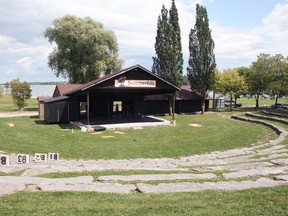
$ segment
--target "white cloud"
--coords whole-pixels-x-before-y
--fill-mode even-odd
[[[0,35],[0,47],[5,47],[7,44],[15,41],[16,40],[12,38],[4,35]]]
[[[18,65],[25,70],[28,71],[32,70],[32,66],[33,62],[30,57],[26,57],[19,59],[17,62]]]
[[[152,65],[152,58],[155,54],[154,47],[158,17],[163,4],[169,9],[171,5],[171,0],[148,0],[144,1],[126,0],[115,0],[111,1],[103,0],[63,0],[59,1],[37,0],[0,0],[0,72],[0,83],[5,82],[18,77],[22,80],[33,81],[39,81],[58,80],[47,66],[47,58],[53,47],[43,35],[46,28],[52,25],[53,19],[69,14],[81,17],[89,16],[95,20],[103,23],[105,28],[113,30],[117,37],[121,56],[125,61],[124,67],[140,64],[150,69]],[[263,25],[256,28],[233,28],[219,25],[210,20],[210,26],[216,46],[215,53],[219,69],[241,66],[249,66],[261,52],[287,54],[286,48],[288,44],[287,38],[288,32],[288,3],[277,5],[271,13],[263,19]],[[176,4],[178,11],[182,37],[182,46],[185,64],[188,60],[188,38],[190,30],[194,26],[195,18],[195,4],[218,4],[213,0],[177,0]]]
[[[263,29],[267,35],[274,39],[275,40],[279,41],[280,40],[287,39],[288,31],[288,5],[287,3],[285,4],[277,4],[272,12],[268,16],[263,19],[264,29]]]

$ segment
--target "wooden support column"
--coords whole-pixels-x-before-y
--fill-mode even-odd
[[[88,91],[87,96],[87,111],[86,109],[87,115],[87,125],[90,125],[90,95]]]
[[[172,120],[174,123],[175,119],[175,105],[176,95],[174,92],[173,98],[172,111]]]

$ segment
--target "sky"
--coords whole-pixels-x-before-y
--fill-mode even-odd
[[[123,69],[138,64],[150,70],[153,64],[152,57],[156,55],[154,48],[157,26],[157,20],[163,4],[169,10],[172,0],[93,0],[0,0],[0,83],[5,83],[17,78],[21,81],[36,82],[65,81],[62,77],[57,78],[48,66],[48,55],[52,52],[53,47],[44,36],[45,29],[53,26],[53,20],[68,14],[80,17],[89,17],[103,24],[105,29],[113,30],[118,40],[120,58],[124,60]],[[184,57],[184,73],[185,75],[189,56],[188,45],[189,41],[188,36],[195,23],[196,4],[198,3],[206,7],[213,39],[215,43],[215,53],[217,68],[221,71],[226,69],[244,66],[249,67],[260,53],[288,55],[288,0],[175,0],[178,11],[182,42],[182,49]]]

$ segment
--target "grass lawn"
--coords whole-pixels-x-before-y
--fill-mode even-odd
[[[272,138],[276,138],[276,134],[266,127],[249,123],[233,120],[229,118],[224,118],[222,114],[208,114],[204,115],[176,115],[177,127],[166,127],[148,128],[140,130],[131,129],[127,130],[122,130],[123,134],[118,134],[113,131],[105,131],[101,134],[97,134],[90,132],[85,133],[78,130],[71,130],[70,125],[66,124],[61,125],[55,124],[47,124],[44,120],[34,117],[0,118],[0,130],[1,138],[0,149],[5,152],[24,153],[31,154],[45,152],[58,152],[62,158],[91,159],[113,159],[136,158],[177,157],[204,153],[214,151],[231,149],[239,147],[244,147],[256,144],[260,141],[264,142]],[[195,128],[188,125],[192,123],[202,125],[202,127]],[[114,136],[110,138],[101,138],[105,136]],[[11,123],[15,126],[10,128]],[[164,117],[169,119],[172,117]]]
[[[288,209],[288,201],[287,197],[288,191],[288,186],[279,186],[279,187],[255,189],[239,191],[214,191],[210,190],[193,193],[176,193],[154,194],[138,194],[140,193],[125,195],[96,193],[92,192],[50,192],[18,193],[8,196],[0,197],[0,207],[1,215],[82,215],[123,215],[132,216],[136,215],[140,216],[155,215],[214,215],[230,215],[237,215],[241,216],[260,215],[266,216],[277,215],[287,215]]]
[[[275,138],[276,134],[271,130],[263,126],[229,119],[230,112],[217,114],[195,115],[176,115],[177,127],[169,127],[149,128],[141,130],[122,130],[123,134],[118,134],[113,131],[105,131],[101,134],[95,134],[91,132],[85,133],[78,130],[72,130],[68,124],[47,124],[44,120],[34,117],[0,118],[0,131],[1,137],[0,150],[8,152],[33,154],[37,152],[59,152],[61,157],[67,158],[90,159],[153,158],[160,157],[177,157],[249,146]],[[0,215],[102,215],[144,215],[214,215],[245,215],[288,215],[288,186],[254,189],[239,191],[232,191],[210,190],[197,192],[185,193],[144,194],[138,193],[126,195],[89,192],[20,192],[6,196],[0,196]],[[10,100],[4,106],[3,97],[0,101],[0,111],[13,111]],[[94,178],[104,173],[109,174],[115,174],[115,171],[105,171],[93,174]],[[147,171],[133,171],[133,174],[144,174],[148,172]],[[78,173],[64,173],[67,177],[80,174]],[[63,177],[62,174],[50,174],[50,177]],[[195,128],[188,125],[193,123],[203,126]],[[121,171],[121,174],[131,174],[132,171]],[[30,106],[32,110],[36,107],[34,101]],[[111,138],[102,138],[102,136],[115,136]]]
[[[241,102],[244,108],[245,107],[255,107],[256,103],[255,98],[246,98],[242,97],[242,98],[237,99],[237,102]],[[260,108],[262,106],[272,106],[270,105],[275,104],[275,99],[265,99],[260,98],[259,100],[259,104]],[[288,104],[288,100],[283,98],[279,98],[281,99],[278,99],[278,103]]]
[[[3,95],[2,99],[1,97],[0,100],[0,112],[9,112],[18,111],[18,107],[14,104],[13,105],[13,100],[11,95]],[[37,111],[38,109],[38,102],[36,98],[31,98],[27,100],[26,99],[27,106],[24,107],[24,110],[27,111]]]

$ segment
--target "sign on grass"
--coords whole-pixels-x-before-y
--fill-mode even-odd
[[[0,164],[3,165],[9,165],[9,156],[7,155],[0,155]]]
[[[30,159],[29,161],[30,158],[29,155],[23,154],[17,154],[17,163],[20,164],[24,164],[29,163]]]
[[[48,153],[48,160],[59,160],[59,153]]]
[[[47,161],[47,154],[43,153],[35,153],[35,161],[38,162],[43,162]]]

